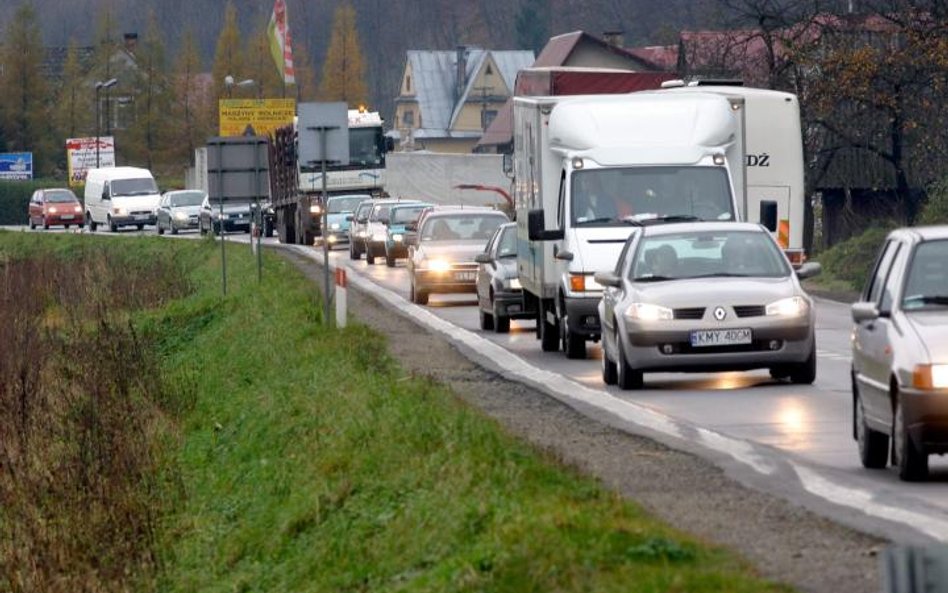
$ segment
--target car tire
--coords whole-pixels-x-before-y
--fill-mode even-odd
[[[493,315],[479,308],[479,325],[481,330],[486,331],[494,330],[495,328],[494,318]]]
[[[86,222],[91,232],[95,232],[98,228],[98,224],[91,218],[91,213],[87,212],[86,215]]]
[[[177,235],[179,231],[179,230],[175,225],[173,222],[170,225],[170,233],[173,235]]]
[[[420,305],[427,305],[429,300],[427,292],[416,289],[415,283],[413,278],[410,287],[410,300],[414,303]]]
[[[579,336],[569,330],[569,319],[566,314],[560,320],[564,354],[565,353],[567,359],[586,359],[586,346],[585,339],[581,336]]]
[[[617,375],[618,371],[616,363],[609,359],[605,336],[603,336],[602,345],[601,366],[603,383],[607,385],[615,385],[618,379]]]
[[[64,229],[68,230],[70,227],[70,225],[69,224],[65,224],[64,227]]]
[[[144,229],[144,224],[140,224],[136,225],[138,230],[140,231]]]
[[[776,366],[769,369],[769,373],[772,378],[776,380],[781,380],[785,379],[789,376],[790,372],[785,366]]]
[[[797,384],[811,384],[815,381],[817,372],[817,359],[815,341],[807,360],[802,363],[793,365],[790,369],[789,376],[792,383]]]
[[[901,394],[896,390],[893,397],[895,404],[892,433],[893,434],[892,461],[898,471],[899,478],[904,481],[922,481],[928,476],[928,455],[918,449],[912,440],[907,428],[903,412],[904,407]]]
[[[29,219],[29,228],[30,230],[34,230],[36,229],[36,225],[33,220],[31,216]]]
[[[375,258],[374,253],[370,245],[366,250],[366,263],[370,265],[374,265],[375,261]]]
[[[548,307],[541,302],[537,321],[540,334],[541,346],[542,351],[547,352],[555,352],[559,350],[561,339],[557,325],[548,323],[547,318],[547,312],[554,312],[553,307]]]
[[[505,316],[493,316],[494,330],[497,333],[502,334],[510,332],[510,318]]]
[[[164,230],[160,222],[156,222],[156,231],[159,236],[164,234]]]
[[[118,231],[118,227],[114,223],[110,215],[107,218],[107,223],[109,230],[109,231],[114,233]]]
[[[49,230],[50,226],[47,220],[45,219],[44,218],[43,225],[43,229],[45,230]]]
[[[396,263],[396,258],[392,255],[387,251],[386,250],[385,258],[386,262],[386,266],[391,268],[395,267]]]
[[[361,255],[357,249],[354,239],[350,241],[349,250],[349,254],[350,260],[359,260],[361,257]]]
[[[866,422],[863,402],[856,383],[854,374],[852,374],[853,408],[853,419],[855,436],[857,443],[861,464],[868,469],[886,469],[889,453],[889,436],[870,428]]]
[[[621,339],[616,334],[617,351],[617,383],[621,390],[634,390],[641,389],[644,384],[643,373],[632,368],[629,364],[623,348]]]

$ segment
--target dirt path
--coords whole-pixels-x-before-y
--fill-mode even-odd
[[[677,528],[709,541],[738,551],[765,577],[794,585],[802,591],[836,593],[870,593],[881,589],[877,554],[886,543],[841,526],[776,497],[743,487],[707,461],[666,447],[648,439],[625,433],[587,418],[543,393],[503,378],[472,363],[444,339],[431,334],[350,286],[348,306],[350,315],[387,337],[390,352],[407,371],[432,377],[450,387],[461,399],[493,418],[506,429],[563,462],[593,476]],[[281,249],[318,287],[322,286],[321,268],[299,254]]]

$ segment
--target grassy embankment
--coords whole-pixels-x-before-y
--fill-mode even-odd
[[[142,491],[153,496],[158,515],[151,545],[156,563],[131,562],[137,590],[186,591],[763,591],[784,589],[759,580],[735,556],[665,527],[628,502],[505,434],[496,424],[459,402],[444,388],[422,377],[407,376],[387,357],[384,339],[361,326],[332,331],[322,327],[314,287],[275,255],[266,258],[264,283],[257,284],[254,262],[244,247],[228,251],[229,296],[220,297],[218,249],[209,242],[0,235],[0,253],[27,242],[30,251],[51,248],[63,253],[91,240],[146,262],[172,261],[187,268],[188,295],[168,302],[149,303],[134,325],[160,369],[153,395],[142,382],[139,395],[153,398],[161,420],[149,422],[157,466],[143,465]]]

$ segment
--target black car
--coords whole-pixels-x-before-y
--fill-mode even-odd
[[[490,239],[484,252],[476,256],[475,260],[478,264],[476,284],[481,329],[505,333],[509,331],[511,319],[533,319],[536,313],[525,306],[517,268],[517,224],[511,222],[498,227]]]

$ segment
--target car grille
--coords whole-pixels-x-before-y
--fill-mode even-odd
[[[667,352],[663,351],[663,345],[658,346],[658,352],[664,355],[695,354],[711,354],[753,352],[773,351],[769,340],[756,340],[749,344],[717,346],[693,347],[689,342],[681,342],[666,344],[672,347],[672,352]]]
[[[142,210],[140,211],[132,211],[131,210],[130,215],[135,216],[151,216],[153,213],[153,211],[147,210]]]
[[[674,309],[673,312],[674,319],[680,319],[689,320],[702,319],[706,308],[700,307],[695,308],[682,308]]]
[[[737,316],[741,318],[752,317],[758,317],[766,315],[766,309],[764,305],[744,305],[742,306],[734,306],[733,308]]]

